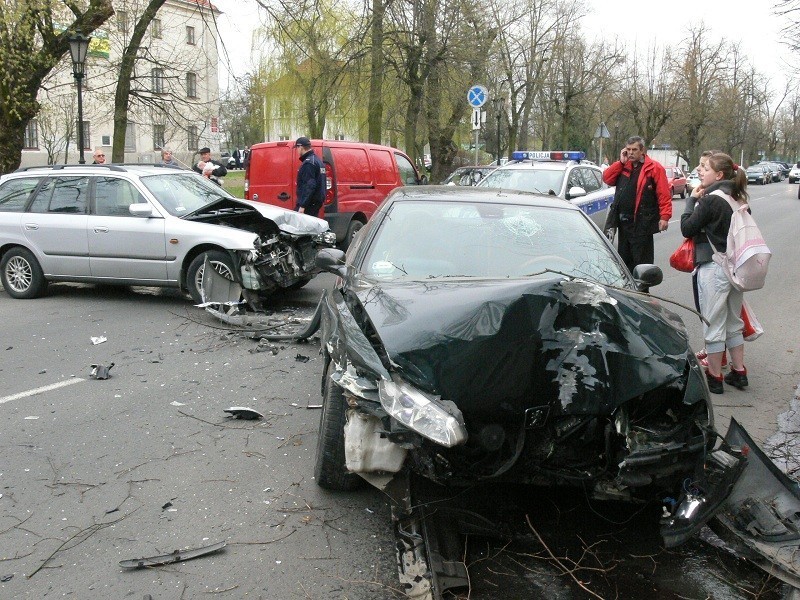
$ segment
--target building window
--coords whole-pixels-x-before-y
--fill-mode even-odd
[[[162,148],[166,145],[165,140],[165,125],[153,124],[153,146],[154,150],[158,150]]]
[[[190,72],[186,74],[186,89],[187,97],[192,98],[197,98],[197,77],[196,73]]]
[[[289,136],[285,135],[281,135],[278,137],[278,141],[287,141],[290,139]]]
[[[196,151],[199,147],[199,142],[198,127],[194,125],[189,126],[187,131],[188,137],[187,149],[191,151]]]
[[[109,135],[105,135],[101,136],[101,145],[106,146],[110,146],[111,144],[111,136]]]
[[[151,87],[153,93],[160,94],[165,93],[166,89],[164,77],[164,70],[160,68],[155,68],[151,70],[152,89]]]
[[[190,45],[195,45],[195,28],[191,26],[186,26],[186,43]]]
[[[335,140],[337,140],[342,141],[346,139],[344,134],[340,133],[337,133],[335,136]]]
[[[151,23],[151,34],[153,38],[160,39],[162,38],[162,24],[160,19],[154,19]]]
[[[38,149],[38,124],[36,120],[32,119],[26,127],[24,135],[24,149]]]
[[[116,11],[117,19],[117,29],[123,32],[127,32],[128,28],[128,15],[127,11],[120,11]]]
[[[136,138],[135,123],[129,121],[126,128],[125,143],[125,152],[136,152]]]

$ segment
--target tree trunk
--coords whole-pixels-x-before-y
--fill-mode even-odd
[[[383,24],[385,8],[382,0],[372,0],[372,12],[371,39],[372,46],[371,51],[371,61],[370,84],[368,107],[368,141],[380,145],[382,138],[382,128],[383,106],[382,98],[383,60],[383,43],[384,33]]]
[[[124,162],[125,144],[128,119],[128,110],[130,102],[131,79],[142,40],[150,24],[166,0],[150,0],[147,6],[135,25],[130,41],[123,52],[114,100],[114,129],[112,151],[112,162]]]

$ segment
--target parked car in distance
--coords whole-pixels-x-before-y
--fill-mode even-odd
[[[687,180],[686,176],[680,168],[675,166],[667,166],[665,169],[668,183],[673,197],[677,194],[682,198],[686,198],[687,186]]]
[[[327,192],[322,212],[342,249],[346,249],[352,239],[391,191],[399,186],[427,184],[427,177],[420,175],[408,156],[395,148],[359,142],[324,140],[311,140],[312,149],[324,163],[327,176]],[[251,147],[245,174],[245,198],[293,210],[296,203],[296,175],[301,164],[293,140],[256,144]]]
[[[696,168],[694,168],[687,177],[686,187],[687,193],[691,194],[695,187],[699,186],[701,182]]]
[[[219,186],[194,172],[157,166],[103,164],[27,168],[0,177],[0,278],[7,294],[16,299],[34,298],[45,293],[49,281],[59,281],[182,288],[199,304],[206,258],[215,271],[239,284],[255,299],[279,289],[294,289],[306,284],[317,273],[315,258],[318,248],[334,246],[335,237],[324,220],[275,207],[236,199]]]
[[[772,182],[779,182],[785,179],[783,168],[780,164],[772,162],[761,162],[760,164],[764,166],[770,170],[771,174]]]
[[[638,265],[631,276],[611,243],[580,209],[565,199],[479,187],[430,186],[398,188],[387,198],[346,254],[336,249],[320,250],[318,265],[338,278],[322,299],[323,400],[314,473],[317,485],[334,490],[353,490],[363,479],[382,489],[411,472],[452,490],[468,490],[476,484],[514,483],[549,487],[576,486],[592,498],[668,502],[662,520],[662,534],[678,544],[709,519],[711,488],[725,488],[725,477],[701,484],[704,461],[714,443],[712,403],[703,372],[690,346],[681,318],[644,292],[663,279],[656,265]],[[687,514],[670,500],[686,497],[686,478],[693,483],[689,498],[699,503]],[[681,527],[674,537],[668,532],[673,525]]]
[[[792,166],[789,172],[788,177],[789,183],[794,183],[800,180],[800,162],[799,162]]]
[[[761,164],[756,164],[747,168],[746,171],[748,183],[752,183],[762,185],[772,182],[772,173],[769,168]]]
[[[497,168],[493,166],[467,166],[458,168],[449,175],[446,179],[442,181],[442,185],[471,186],[475,186],[487,175]]]

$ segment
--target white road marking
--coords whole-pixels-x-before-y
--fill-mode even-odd
[[[74,378],[64,381],[30,390],[16,394],[0,398],[0,404],[3,404],[7,402],[35,395],[84,381],[84,378]]]

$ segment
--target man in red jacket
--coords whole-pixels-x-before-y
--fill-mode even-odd
[[[631,272],[637,264],[652,264],[654,260],[654,234],[667,230],[672,213],[672,199],[664,167],[647,156],[643,138],[634,135],[628,139],[618,161],[610,165],[603,173],[603,179],[609,186],[616,186],[614,201],[609,210],[605,226],[606,233],[612,240],[618,229],[618,252]]]

